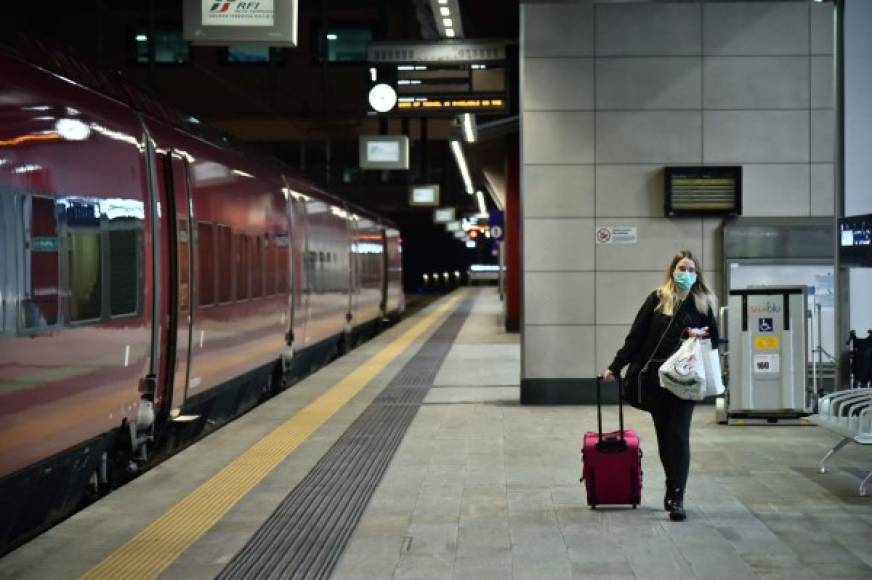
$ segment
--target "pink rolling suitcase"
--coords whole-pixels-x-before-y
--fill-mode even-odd
[[[619,413],[620,431],[609,433],[602,433],[601,380],[598,376],[596,385],[597,391],[597,408],[598,432],[585,432],[582,451],[583,472],[581,481],[585,483],[588,505],[595,509],[598,505],[630,505],[634,508],[641,503],[642,481],[641,451],[639,436],[632,430],[624,429],[623,416],[622,383],[618,382],[619,390]]]

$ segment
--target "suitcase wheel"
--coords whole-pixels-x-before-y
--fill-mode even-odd
[[[636,509],[637,508],[637,504],[632,504],[632,509]]]

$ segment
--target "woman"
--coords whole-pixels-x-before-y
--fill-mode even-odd
[[[684,521],[686,517],[683,501],[690,463],[690,449],[689,438],[694,402],[679,398],[659,385],[658,368],[680,346],[682,339],[690,336],[711,338],[713,347],[718,344],[719,336],[714,313],[717,309],[715,296],[704,282],[699,261],[688,251],[681,251],[672,259],[663,284],[649,295],[638,312],[624,344],[602,376],[605,381],[613,381],[625,365],[630,364],[626,374],[624,397],[632,405],[651,413],[655,426],[660,457],[666,476],[666,491],[664,506],[673,521]]]

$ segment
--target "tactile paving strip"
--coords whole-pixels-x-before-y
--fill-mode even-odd
[[[476,293],[465,298],[439,328],[317,463],[307,476],[297,485],[217,578],[221,580],[244,578],[329,578],[362,514],[420,406],[471,309]]]

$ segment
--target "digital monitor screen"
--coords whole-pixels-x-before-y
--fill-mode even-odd
[[[419,206],[436,206],[439,202],[439,187],[438,183],[433,185],[425,185],[413,186],[411,190],[410,205]]]
[[[742,168],[738,166],[733,167],[723,166],[691,166],[689,167],[666,167],[664,171],[665,183],[664,194],[666,217],[698,215],[741,215]]]
[[[409,154],[408,156],[409,144],[408,136],[403,135],[360,135],[359,140],[360,168],[365,169],[394,170],[408,169]]]
[[[395,162],[399,161],[400,155],[400,147],[398,142],[371,141],[367,145],[367,160],[373,162]]]
[[[455,208],[451,207],[449,208],[441,208],[434,210],[434,223],[447,223],[455,220]]]
[[[839,252],[840,264],[844,266],[867,267],[872,267],[872,214],[850,216],[839,218],[838,222],[840,243]]]

